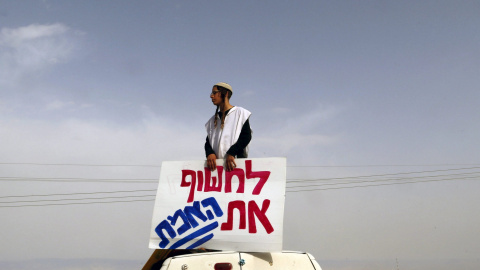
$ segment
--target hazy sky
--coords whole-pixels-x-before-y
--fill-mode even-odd
[[[17,202],[29,200],[59,200],[36,204],[91,202],[64,199],[94,197],[90,195],[29,197],[6,197],[12,196],[144,190],[156,189],[155,181],[143,183],[106,183],[96,179],[158,179],[162,160],[204,160],[205,123],[215,110],[209,98],[212,85],[220,80],[230,83],[235,91],[230,103],[250,109],[253,137],[249,157],[288,157],[287,179],[292,187],[294,179],[326,179],[302,190],[333,188],[340,181],[362,181],[366,184],[387,184],[389,178],[416,177],[413,181],[452,180],[352,188],[360,183],[337,189],[296,192],[294,188],[287,189],[284,235],[284,249],[309,251],[325,269],[396,269],[436,269],[474,269],[479,265],[480,244],[479,229],[480,146],[480,1],[49,1],[0,1],[0,238],[0,269],[139,269],[152,253],[147,247],[154,201],[53,206],[9,207],[30,204]],[[153,190],[98,195],[106,197],[153,195]],[[26,164],[149,165],[154,166],[94,166],[30,165]],[[59,178],[82,178],[67,183]],[[40,178],[59,181],[31,181]]]

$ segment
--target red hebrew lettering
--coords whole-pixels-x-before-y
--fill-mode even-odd
[[[266,211],[267,211],[270,204],[270,200],[267,199],[263,201],[262,207],[261,211],[258,207],[258,206],[255,201],[249,201],[248,206],[248,217],[249,229],[249,233],[256,233],[257,231],[256,227],[255,218],[255,214],[260,222],[261,222],[265,229],[268,234],[269,234],[274,231],[274,230],[271,224],[266,215]]]
[[[253,172],[252,169],[252,162],[251,160],[247,160],[245,161],[246,171],[246,178],[249,179],[256,178],[260,178],[259,182],[257,184],[254,189],[252,193],[254,195],[259,195],[264,185],[268,179],[271,172],[269,171],[261,171]]]
[[[197,171],[197,179],[198,183],[197,187],[197,191],[202,191],[204,183],[203,178],[203,172],[201,171]]]
[[[195,171],[191,170],[182,170],[182,176],[181,187],[186,187],[190,186],[190,191],[189,196],[187,200],[188,203],[193,202],[194,198],[195,187],[196,183],[196,175]],[[187,176],[191,176],[191,182],[187,182],[186,179]]]
[[[246,202],[242,201],[237,200],[239,201],[231,201],[228,206],[228,213],[227,222],[222,223],[221,228],[222,231],[234,230],[233,229],[234,210],[236,207],[239,211],[240,217],[240,222],[239,229],[245,229],[246,227],[246,218],[245,203]]]
[[[223,167],[221,166],[217,166],[218,182],[218,187],[217,184],[217,177],[211,176],[211,172],[206,166],[205,169],[205,185],[204,192],[213,192],[211,191],[217,192],[221,192],[222,186],[222,181]]]
[[[233,176],[237,176],[239,180],[239,186],[237,190],[237,193],[244,193],[245,178],[245,174],[243,170],[244,169],[235,168],[234,170],[230,171],[226,171],[225,176],[225,193],[230,193],[232,188],[231,187],[232,178]]]

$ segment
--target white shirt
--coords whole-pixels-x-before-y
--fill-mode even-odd
[[[221,118],[217,115],[212,116],[209,120],[205,125],[209,140],[210,144],[216,155],[218,159],[223,159],[231,146],[236,143],[239,137],[244,124],[249,118],[252,112],[240,107],[236,106],[230,109],[225,117],[224,126],[223,130],[221,127]],[[217,117],[217,127],[214,126],[215,117]],[[248,152],[248,146],[246,150]]]

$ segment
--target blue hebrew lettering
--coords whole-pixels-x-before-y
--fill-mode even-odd
[[[194,201],[193,206],[187,206],[184,208],[184,212],[186,215],[190,223],[194,228],[198,226],[199,225],[198,223],[193,216],[195,216],[204,222],[208,219],[207,218],[203,213],[200,208],[200,204],[199,201]]]
[[[214,223],[208,225],[202,228],[178,241],[168,248],[171,249],[175,249],[179,247],[193,239],[209,232],[213,230],[218,227],[218,222],[214,222]],[[208,234],[207,236],[201,239],[192,245],[187,248],[191,249],[198,246],[198,245],[202,244],[207,241],[211,238]],[[195,244],[200,243],[197,245]]]
[[[181,218],[184,223],[184,224],[177,229],[177,232],[181,235],[185,232],[191,228],[192,228],[186,216],[181,209],[178,209],[175,213],[173,217],[169,216],[167,218],[170,222],[173,227],[180,216]]]
[[[212,208],[216,216],[219,217],[223,216],[223,212],[214,197],[210,197],[203,200],[202,201],[202,206],[205,208],[209,206]],[[209,220],[211,220],[215,218],[210,210],[206,210],[208,211],[206,212]]]
[[[213,216],[212,211],[208,210],[207,209],[206,213],[209,220],[215,219],[214,218],[214,214]]]
[[[168,222],[167,220],[163,220],[155,229],[155,231],[157,234],[161,239],[162,240],[159,245],[162,248],[166,247],[169,242],[170,242],[165,236],[163,232],[163,230],[166,230],[170,237],[170,238],[174,238],[176,235],[175,231],[172,227]]]
[[[183,246],[187,246],[186,249],[193,249],[200,246],[214,237],[213,230],[215,230],[219,225],[218,221],[214,221],[213,223],[206,225],[207,221],[215,219],[217,217],[221,217],[225,214],[214,197],[210,197],[200,201],[194,201],[192,206],[186,206],[183,210],[179,209],[175,212],[173,216],[168,216],[167,219],[162,221],[155,229],[155,231],[161,239],[160,248],[173,249],[179,248]],[[183,222],[182,226],[178,227],[177,232],[172,226],[176,225],[179,218],[181,218]],[[189,231],[189,234],[181,236],[184,238],[174,239],[178,241],[171,243],[171,242],[177,235],[181,235]],[[167,232],[171,239],[170,241],[164,234],[164,229]],[[197,227],[200,225],[202,226],[193,232],[189,230]],[[207,216],[202,211],[201,207],[205,208]],[[199,224],[199,220],[202,220],[201,224]]]

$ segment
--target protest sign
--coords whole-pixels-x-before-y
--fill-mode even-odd
[[[154,209],[149,247],[153,249],[193,249],[201,247],[209,249],[261,252],[276,251],[282,251],[284,202],[285,198],[286,168],[286,158],[259,158],[255,159],[235,159],[237,166],[232,172],[227,172],[223,166],[223,160],[217,160],[217,170],[211,172],[205,166],[205,161],[167,161],[162,163],[160,178]]]

